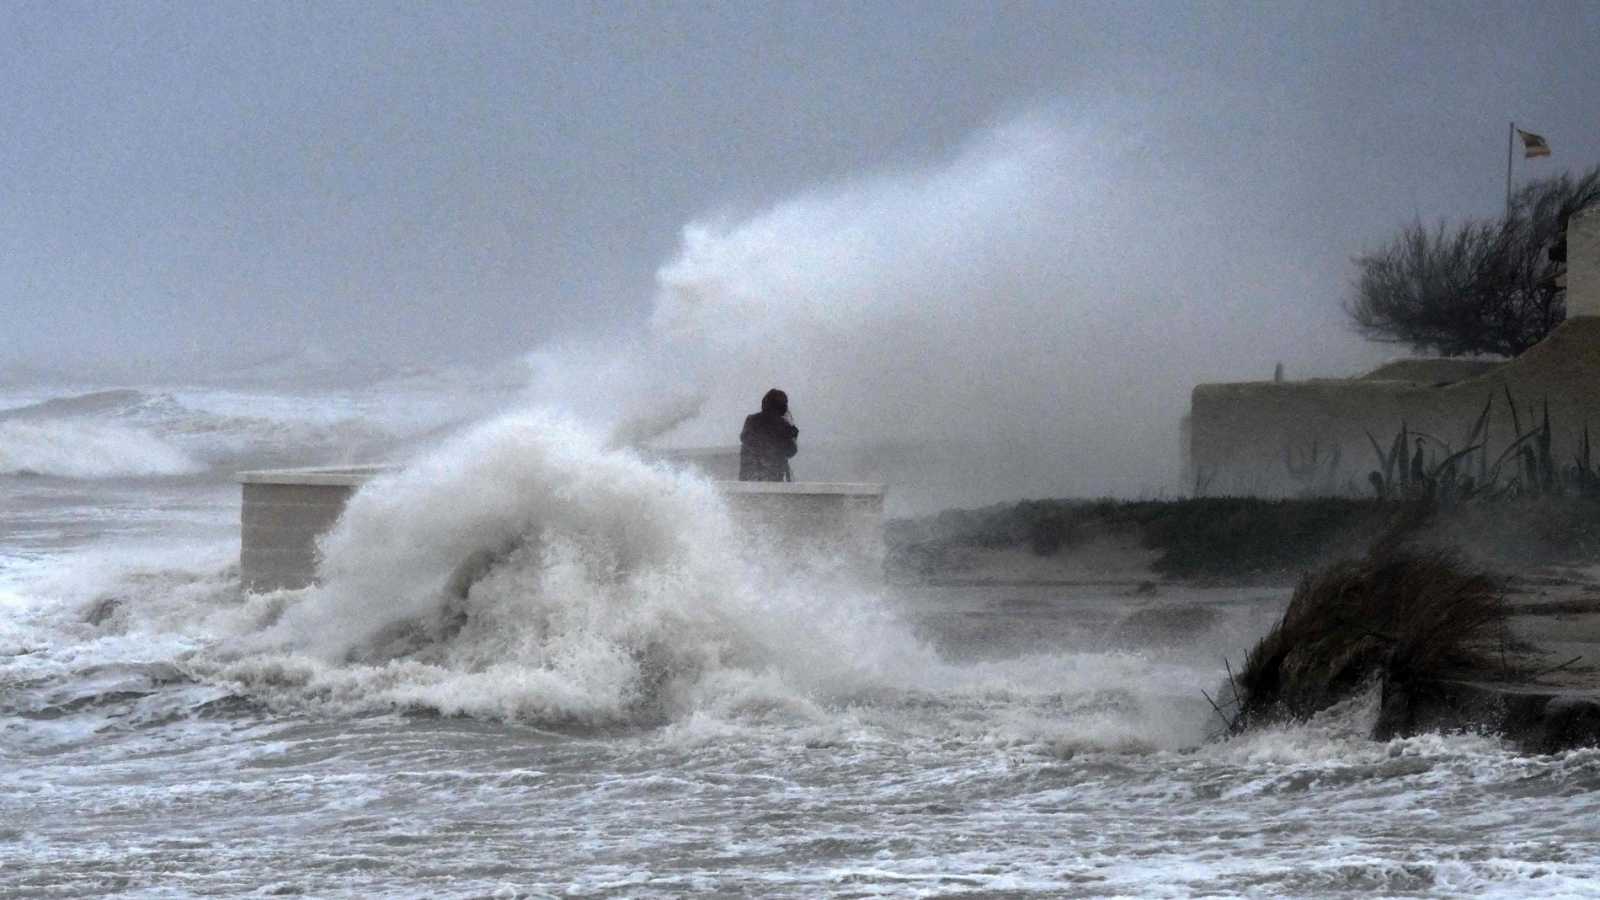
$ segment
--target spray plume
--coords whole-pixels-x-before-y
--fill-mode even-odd
[[[705,397],[700,416],[670,434],[677,444],[728,445],[761,391],[776,384],[789,392],[803,434],[797,471],[819,478],[869,477],[928,486],[925,505],[953,505],[1019,496],[1136,494],[1176,487],[1179,421],[1194,383],[1251,363],[1269,332],[1285,330],[1285,322],[1258,314],[1273,282],[1296,281],[1292,261],[1259,226],[1218,220],[1228,200],[1196,176],[1144,151],[1109,159],[1103,128],[1073,127],[1058,118],[1034,115],[985,132],[943,164],[891,172],[805,193],[744,217],[708,218],[686,226],[677,255],[660,268],[649,331],[619,350],[561,348],[536,355],[541,402],[604,411],[607,420],[677,417],[651,413],[663,395]],[[805,455],[823,445],[865,447],[850,460]]]

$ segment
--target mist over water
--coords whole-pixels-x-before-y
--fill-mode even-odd
[[[1297,214],[1265,186],[1186,158],[1163,143],[1179,133],[1172,103],[1144,100],[1121,109],[1103,98],[1078,110],[1066,102],[1039,107],[971,135],[947,153],[813,186],[751,206],[708,211],[683,225],[677,248],[659,262],[645,315],[584,338],[559,333],[532,346],[521,363],[482,357],[464,365],[395,367],[313,348],[214,377],[241,393],[307,393],[309,386],[357,385],[442,396],[453,389],[468,421],[505,406],[560,409],[612,434],[618,444],[729,445],[767,387],[787,389],[801,430],[801,478],[879,480],[902,486],[889,501],[900,514],[1026,497],[1144,495],[1181,491],[1179,425],[1196,382],[1266,377],[1287,356],[1291,375],[1354,371],[1370,357],[1339,322],[1339,292],[1283,227]],[[331,441],[314,462],[346,462],[389,455],[379,441]],[[179,471],[177,459],[134,447],[121,473]],[[483,404],[483,389],[509,394],[516,380],[527,379],[520,400]],[[1235,219],[1241,191],[1261,214]]]

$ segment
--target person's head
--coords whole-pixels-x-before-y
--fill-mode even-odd
[[[788,412],[788,398],[784,391],[775,388],[768,391],[763,397],[761,403],[761,413],[782,416]]]

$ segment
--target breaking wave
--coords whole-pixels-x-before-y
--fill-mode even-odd
[[[104,691],[99,671],[111,663],[133,667],[108,689],[115,696],[161,689],[146,705],[181,715],[225,699],[290,712],[342,717],[410,710],[548,725],[630,727],[669,724],[668,739],[692,742],[782,721],[834,741],[863,728],[874,734],[960,735],[982,742],[1140,751],[1193,745],[1203,738],[1208,711],[1197,697],[1193,665],[1126,652],[1055,652],[973,663],[945,657],[924,630],[917,611],[883,585],[877,567],[852,565],[839,553],[782,543],[732,514],[713,482],[615,446],[614,435],[553,414],[531,413],[498,418],[460,433],[362,488],[322,544],[321,585],[303,590],[241,594],[232,541],[194,560],[195,547],[95,549],[59,570],[59,582],[17,582],[42,603],[23,647],[51,647],[15,661],[41,688],[11,698],[30,709],[82,703]],[[63,422],[16,422],[1,427],[61,427]]]
[[[124,414],[149,402],[150,396],[140,391],[131,389],[113,389],[53,398],[42,401],[0,411],[0,421],[64,418],[108,414]]]
[[[265,629],[218,650],[212,675],[239,683],[247,693],[275,703],[314,703],[347,710],[402,707],[527,720],[607,723],[658,720],[723,701],[806,705],[806,696],[857,689],[885,671],[912,671],[937,665],[933,652],[914,639],[846,572],[799,560],[773,565],[758,536],[738,527],[711,483],[696,475],[651,464],[626,451],[608,451],[600,438],[552,415],[517,415],[479,426],[407,468],[363,487],[323,544],[322,586],[283,595],[283,615]]]
[[[0,421],[0,475],[39,475],[83,479],[181,475],[200,471],[203,467],[183,451],[142,430],[119,425],[86,421],[14,421]]]
[[[270,398],[220,391],[169,392],[116,389],[61,396],[0,411],[0,474],[26,473],[82,478],[188,474],[213,469],[343,463],[376,459],[401,442],[404,431],[372,422],[361,399],[342,395]],[[425,430],[434,423],[423,422],[411,430]],[[380,412],[390,407],[377,403]]]
[[[208,626],[232,633],[184,663],[196,677],[279,709],[353,716],[399,709],[554,725],[635,726],[671,723],[681,736],[774,719],[834,730],[862,717],[890,730],[923,733],[965,731],[977,739],[1138,750],[1192,744],[1203,735],[1205,710],[1192,688],[1193,671],[1130,654],[1060,654],[967,665],[947,660],[915,634],[874,580],[832,554],[800,555],[731,515],[714,484],[695,474],[651,463],[626,450],[607,450],[605,437],[553,416],[534,414],[504,417],[462,434],[412,465],[363,486],[322,544],[324,582],[315,588],[252,596]]]

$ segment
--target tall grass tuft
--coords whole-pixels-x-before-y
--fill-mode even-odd
[[[1282,619],[1251,650],[1233,685],[1238,705],[1230,726],[1236,731],[1265,722],[1306,718],[1343,698],[1375,677],[1398,683],[1413,683],[1494,664],[1485,647],[1507,617],[1501,585],[1487,574],[1465,566],[1454,552],[1442,550],[1410,550],[1380,545],[1365,559],[1340,562],[1302,578]]]
[[[1526,496],[1550,497],[1557,496],[1600,497],[1600,472],[1592,460],[1587,423],[1582,428],[1579,448],[1570,465],[1558,466],[1553,453],[1553,430],[1547,398],[1542,404],[1537,418],[1524,432],[1521,414],[1508,388],[1503,390],[1514,438],[1491,463],[1487,448],[1494,395],[1490,396],[1465,435],[1464,448],[1456,451],[1449,442],[1410,428],[1404,420],[1386,449],[1369,430],[1367,434],[1378,464],[1366,477],[1378,500],[1426,499],[1443,505]]]

